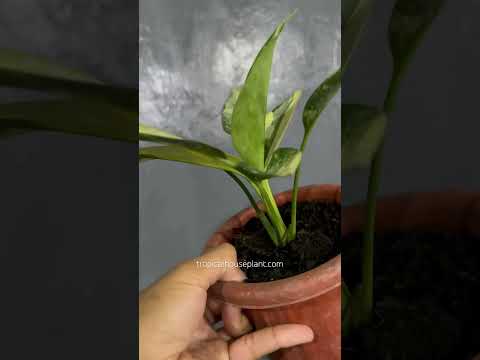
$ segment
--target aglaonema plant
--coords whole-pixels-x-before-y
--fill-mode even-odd
[[[348,331],[350,327],[358,327],[370,321],[374,306],[374,246],[376,199],[380,183],[382,164],[384,135],[388,120],[394,112],[399,88],[408,66],[427,31],[443,5],[444,0],[397,0],[392,12],[389,25],[389,41],[393,64],[391,80],[382,106],[372,106],[356,104],[342,104],[342,172],[357,168],[370,167],[366,206],[366,217],[362,245],[362,281],[359,287],[351,292],[345,283],[342,283],[342,331]],[[348,0],[342,2],[342,73],[346,69],[352,53],[366,23],[373,4],[373,0]]]
[[[272,62],[275,46],[282,31],[294,12],[277,26],[257,55],[241,87],[233,89],[224,106],[222,117],[223,130],[231,136],[233,146],[238,155],[230,154],[206,144],[196,141],[184,139],[157,129],[140,124],[139,129],[139,140],[154,142],[162,145],[143,147],[139,149],[140,160],[159,159],[183,162],[225,171],[240,187],[247,197],[275,246],[283,246],[296,237],[296,217],[297,197],[300,178],[302,156],[312,131],[321,113],[340,87],[340,71],[336,72],[325,80],[313,93],[306,103],[303,113],[304,134],[299,148],[281,147],[281,143],[292,120],[301,96],[301,90],[294,91],[290,97],[271,110],[267,110],[267,100]],[[282,218],[270,186],[269,179],[294,175],[291,219],[288,225]],[[252,189],[260,201],[258,205]]]

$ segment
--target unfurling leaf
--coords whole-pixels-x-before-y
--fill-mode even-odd
[[[313,128],[319,116],[340,88],[341,80],[341,74],[340,70],[338,70],[329,77],[315,90],[306,103],[303,114],[303,121],[305,132],[307,136]]]
[[[301,91],[295,91],[293,95],[278,107],[272,111],[272,115],[273,119],[267,131],[266,136],[265,152],[266,156],[265,164],[268,166],[275,152],[280,145],[285,135],[287,129],[293,118],[294,113],[301,95]]]
[[[411,57],[423,37],[445,2],[445,0],[397,0],[393,10],[389,26],[390,46],[394,62],[394,78],[401,76]]]
[[[274,152],[266,172],[270,175],[275,176],[290,176],[295,172],[299,165],[301,161],[302,153],[296,149],[292,148],[279,148]]]
[[[341,131],[342,135],[342,170],[350,170],[350,169],[367,167],[381,144],[383,140],[384,132],[386,124],[386,117],[385,113],[375,108],[362,105],[346,104],[342,106],[342,127]]]
[[[258,170],[263,171],[265,166],[265,120],[267,113],[267,98],[269,87],[271,68],[274,50],[277,40],[285,25],[293,15],[293,13],[281,22],[259,52],[250,69],[233,110],[231,132],[233,145],[244,161],[250,166]]]
[[[272,124],[277,122],[283,115],[287,110],[292,100],[292,99],[295,95],[295,92],[293,95],[286,99],[278,105],[274,107],[272,111],[268,114],[271,114],[271,120],[267,127],[267,124],[266,127],[266,131],[269,129],[273,132],[273,128],[270,127]],[[266,132],[266,139],[270,136],[271,136],[271,132]]]
[[[231,134],[231,126],[233,111],[235,105],[238,99],[242,87],[237,87],[231,90],[231,92],[224,105],[224,107],[222,113],[222,125],[223,129],[226,133]]]

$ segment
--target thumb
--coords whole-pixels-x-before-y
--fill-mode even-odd
[[[231,344],[229,350],[230,360],[256,360],[263,356],[267,355],[280,349],[310,342],[315,338],[313,332],[308,326],[293,324],[285,324],[266,328],[246,335],[235,341]]]
[[[245,279],[245,275],[237,266],[237,257],[235,248],[230,243],[225,243],[210,249],[199,257],[186,261],[179,265],[162,279],[170,284],[178,283],[207,291],[209,287],[218,281],[241,281]]]

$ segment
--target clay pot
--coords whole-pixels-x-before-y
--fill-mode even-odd
[[[268,326],[290,323],[304,324],[310,326],[314,332],[315,338],[313,342],[279,351],[271,356],[276,360],[335,360],[341,358],[341,259],[340,255],[307,272],[288,278],[270,282],[258,283],[220,282],[214,285],[209,291],[209,295],[224,302],[232,304],[242,308],[247,316],[258,330]],[[207,247],[215,246],[221,243],[230,241],[233,229],[243,227],[255,214],[254,209],[249,208],[230,218],[207,242]],[[336,185],[313,185],[299,189],[298,202],[311,201],[333,201],[340,203],[340,187]],[[279,206],[291,202],[291,191],[278,194],[275,198]]]
[[[393,232],[400,231],[404,232],[413,231],[429,231],[476,235],[480,236],[480,193],[474,193],[455,191],[439,192],[405,194],[386,197],[377,201],[376,228],[377,233]],[[342,236],[355,232],[362,231],[366,210],[364,205],[345,207],[342,212]],[[480,353],[473,360],[480,360]]]

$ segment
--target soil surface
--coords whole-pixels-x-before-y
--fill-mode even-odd
[[[339,204],[319,202],[303,202],[297,204],[297,234],[296,238],[283,247],[275,247],[260,221],[256,218],[251,219],[243,228],[237,229],[232,242],[236,249],[239,262],[283,262],[283,267],[241,267],[247,276],[249,282],[263,282],[276,280],[296,275],[307,271],[327,261],[340,253],[340,227],[341,209]],[[287,227],[290,222],[291,207],[289,203],[279,208]]]
[[[391,233],[377,238],[375,253],[375,314],[372,323],[368,326],[353,332],[342,339],[342,359],[347,360],[370,359],[395,360],[399,359],[472,360],[474,356],[480,352],[480,238],[467,235],[460,235],[425,233]],[[353,234],[342,240],[344,245],[342,253],[342,275],[351,290],[360,283],[360,248],[361,238],[360,234]]]

